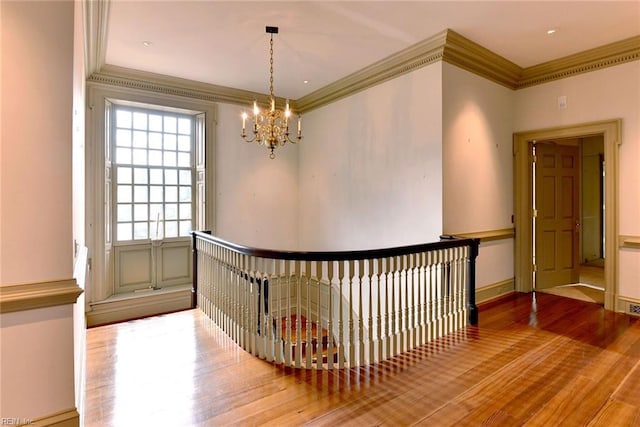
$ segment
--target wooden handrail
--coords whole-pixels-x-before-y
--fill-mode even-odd
[[[388,248],[345,251],[287,251],[248,247],[224,240],[205,231],[193,231],[192,235],[234,251],[240,254],[262,258],[301,261],[324,261],[329,260],[338,261],[376,259],[407,255],[414,253],[467,246],[478,247],[480,239],[472,238],[459,238],[455,236],[441,236],[442,241],[436,242]]]

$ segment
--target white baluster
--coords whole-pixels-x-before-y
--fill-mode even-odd
[[[328,333],[327,342],[327,366],[329,370],[333,370],[334,358],[334,331],[333,327],[334,323],[333,318],[334,314],[333,305],[333,298],[334,262],[328,260],[327,265],[328,291],[327,328]]]
[[[316,348],[315,365],[316,369],[323,369],[323,355],[324,345],[323,332],[322,309],[322,293],[323,263],[320,261],[316,261],[315,264],[316,268],[315,275],[317,282],[316,311],[316,330],[317,334],[316,339]]]
[[[354,311],[354,304],[353,297],[354,285],[353,281],[354,277],[354,266],[355,262],[349,259],[348,264],[348,296],[348,338],[347,347],[348,361],[348,367],[354,367],[355,363],[355,341],[354,318],[353,319]]]
[[[292,313],[291,309],[293,300],[292,302],[291,294],[292,290],[291,281],[291,261],[285,261],[285,279],[286,283],[285,300],[285,308],[286,312],[284,317],[285,327],[285,331],[283,339],[284,341],[284,348],[285,366],[292,366],[292,354],[293,350],[292,345],[292,327],[291,323]]]
[[[393,288],[390,293],[389,290],[392,285],[392,281],[389,276],[391,268],[391,258],[384,258],[384,265],[385,306],[384,323],[384,359],[391,357],[391,343],[393,330],[392,329],[392,318],[391,314],[393,309],[392,304],[392,296]]]
[[[373,288],[374,264],[374,260],[367,260],[368,271],[367,272],[367,277],[369,285],[368,292],[368,344],[366,360],[369,365],[375,361],[375,357],[374,326],[374,315],[373,308],[374,310],[373,299],[374,292]]]
[[[343,305],[344,295],[343,288],[345,273],[344,268],[346,261],[338,261],[339,294],[338,321],[338,363],[340,369],[344,368],[345,364],[345,351],[344,328],[344,309]]]
[[[299,261],[295,261],[294,264],[295,268],[296,292],[296,312],[295,321],[296,341],[295,350],[294,365],[297,369],[301,367],[302,352],[301,329],[301,310],[302,306],[301,295],[302,282],[301,277],[301,264]]]
[[[376,259],[376,276],[377,288],[376,286],[377,302],[376,325],[377,325],[376,332],[377,340],[376,338],[377,352],[377,356],[374,362],[381,362],[383,359],[383,353],[382,338],[383,334],[382,327],[382,301],[383,293],[381,290],[381,286],[383,285],[381,281],[382,259]]]

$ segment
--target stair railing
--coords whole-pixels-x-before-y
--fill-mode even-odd
[[[205,232],[193,232],[193,308],[198,307],[240,346],[256,356],[277,364],[305,369],[337,369],[364,366],[386,360],[467,326],[478,324],[478,313],[475,301],[475,263],[478,252],[479,239],[463,239],[447,236],[438,242],[393,248],[357,251],[321,252],[278,251],[246,247],[222,240]]]

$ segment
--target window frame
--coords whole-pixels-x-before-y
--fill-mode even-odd
[[[85,157],[87,167],[85,177],[86,220],[85,225],[90,270],[86,286],[86,309],[90,312],[92,304],[105,301],[116,294],[114,275],[114,239],[111,239],[115,205],[112,195],[114,181],[111,146],[108,122],[111,118],[114,104],[138,108],[153,109],[182,114],[195,114],[195,132],[200,134],[200,143],[195,142],[193,149],[192,197],[195,201],[192,208],[192,229],[214,229],[215,221],[215,174],[213,168],[206,165],[215,165],[215,131],[217,110],[215,102],[146,91],[134,88],[115,86],[103,83],[87,82],[87,117]],[[141,240],[133,240],[129,244],[140,244]],[[186,237],[177,237],[172,240],[184,240]]]
[[[112,159],[111,165],[113,180],[111,199],[112,236],[113,244],[120,246],[130,244],[136,244],[149,243],[155,240],[160,240],[166,242],[187,240],[189,236],[180,236],[180,201],[176,200],[177,210],[177,236],[166,237],[166,210],[161,221],[163,230],[159,239],[153,238],[152,227],[153,219],[149,210],[148,217],[145,221],[136,221],[134,212],[136,204],[135,200],[131,200],[132,210],[132,218],[130,222],[134,228],[136,222],[148,222],[147,238],[136,238],[132,228],[132,239],[118,239],[118,226],[121,222],[118,215],[119,201],[118,197],[119,175],[119,168],[130,168],[135,177],[134,169],[163,170],[163,194],[167,185],[164,181],[165,171],[169,169],[175,169],[179,175],[180,171],[188,169],[190,174],[190,183],[189,187],[191,191],[190,200],[190,229],[195,230],[197,208],[196,191],[196,148],[198,144],[197,119],[198,113],[174,109],[152,107],[147,104],[133,105],[129,102],[123,104],[118,100],[111,100],[114,113],[119,110],[137,112],[141,111],[148,114],[158,113],[173,115],[178,118],[190,118],[190,160],[188,166],[180,166],[176,160],[176,166],[154,165],[136,165],[133,161],[129,164],[122,164]],[[119,148],[116,140],[116,136],[112,134],[109,142],[113,153]],[[110,120],[111,130],[117,130],[117,114],[112,114]],[[150,190],[145,203],[149,208],[152,204],[162,204],[164,208],[167,203],[164,197],[162,203],[155,203],[150,200]],[[148,181],[145,185],[149,190],[153,187],[160,186]],[[135,180],[133,176],[131,186],[135,187]],[[182,185],[178,184],[178,194]]]

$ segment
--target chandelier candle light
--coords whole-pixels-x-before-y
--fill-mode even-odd
[[[246,123],[248,116],[246,112],[242,114],[242,132],[241,137],[247,142],[255,142],[261,145],[264,145],[271,151],[270,156],[271,160],[275,158],[274,150],[278,146],[284,145],[287,141],[294,144],[302,141],[301,124],[301,117],[298,115],[297,136],[292,139],[290,138],[289,127],[289,120],[292,114],[289,105],[289,100],[287,99],[284,111],[276,109],[274,92],[273,87],[273,34],[278,34],[278,27],[266,26],[266,33],[270,34],[270,108],[262,112],[258,106],[257,101],[254,99],[253,108],[253,136],[249,138],[246,132]]]

